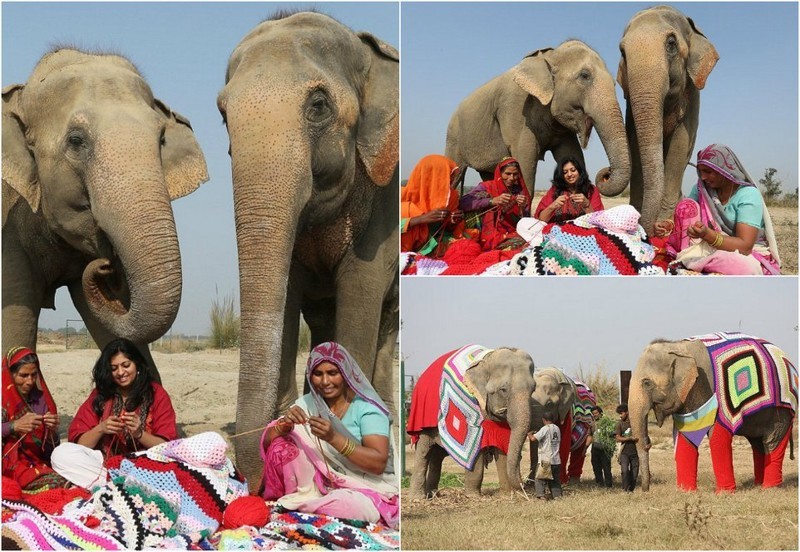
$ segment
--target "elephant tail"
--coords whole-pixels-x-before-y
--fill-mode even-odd
[[[789,434],[790,454],[790,460],[794,460],[795,459],[793,449],[794,449],[793,442],[793,432],[791,427],[790,426]]]

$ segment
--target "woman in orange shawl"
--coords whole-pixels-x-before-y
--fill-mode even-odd
[[[459,208],[459,195],[454,187],[459,173],[457,164],[445,156],[433,154],[422,158],[415,167],[402,191],[401,212],[401,250],[405,252],[417,252],[421,254],[441,258],[450,242],[463,237],[463,213]]]
[[[3,444],[2,475],[14,479],[23,490],[34,491],[66,486],[67,481],[54,472],[49,464],[52,451],[59,443],[58,431],[59,419],[55,403],[40,372],[38,357],[30,348],[17,347],[8,351],[2,361],[2,440]]]
[[[462,210],[469,212],[476,211],[482,213],[481,232],[481,242],[483,251],[522,248],[527,241],[516,233],[516,225],[522,217],[530,217],[531,197],[524,182],[518,161],[511,157],[506,157],[495,167],[494,180],[482,182],[461,199]]]

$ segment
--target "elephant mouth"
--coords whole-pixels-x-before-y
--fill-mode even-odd
[[[125,315],[130,310],[130,298],[124,270],[120,261],[117,257],[113,261],[106,258],[94,259],[87,265],[83,274],[83,285],[86,296],[88,302],[100,305],[118,315]]]
[[[594,123],[591,117],[587,116],[584,122],[583,130],[580,137],[580,144],[582,149],[586,149],[594,127]]]

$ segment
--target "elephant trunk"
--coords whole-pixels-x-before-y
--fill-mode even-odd
[[[254,139],[252,106],[261,87],[249,87],[243,98],[229,100],[227,112],[231,149],[234,204],[240,278],[241,323],[240,356],[236,427],[236,433],[252,431],[264,426],[277,412],[285,316],[290,269],[300,214],[311,194],[312,178],[307,140],[300,132],[301,125],[284,120],[268,121],[269,128],[259,128],[258,135],[266,138]],[[260,473],[260,435],[255,433],[238,439],[236,445],[237,464],[249,480],[258,481]],[[277,104],[272,111],[280,114],[295,111]],[[264,104],[263,97],[256,105]]]
[[[509,484],[512,489],[522,489],[522,483],[520,472],[521,453],[524,443],[526,442],[530,424],[530,408],[529,393],[523,395],[525,396],[514,397],[509,406],[507,414],[507,420],[510,426],[511,430],[508,452],[507,472]]]
[[[632,380],[629,396],[629,417],[633,436],[638,439],[636,446],[639,458],[642,487],[642,491],[648,491],[650,486],[649,449],[646,445],[649,443],[648,426],[648,418],[649,412],[652,406],[650,401],[645,395],[643,391],[640,387],[634,387],[635,383]]]
[[[636,131],[641,167],[641,199],[637,201],[632,195],[632,203],[641,213],[640,223],[648,234],[652,235],[655,223],[657,219],[665,189],[664,142],[664,102],[669,88],[668,71],[664,61],[650,56],[648,51],[639,52],[640,57],[634,52],[628,56],[628,71],[629,103]]]
[[[611,92],[606,94],[597,94],[597,99],[593,103],[593,113],[592,117],[599,137],[607,155],[610,165],[595,182],[602,195],[613,196],[620,194],[629,184],[631,173],[631,162],[628,141],[622,115],[614,93],[614,84],[612,80],[609,84]]]
[[[93,214],[99,228],[98,250],[108,257],[95,259],[85,267],[82,280],[83,289],[89,311],[109,333],[142,345],[157,340],[170,328],[178,312],[182,289],[181,261],[176,229],[160,157],[158,134],[149,127],[120,117],[104,132],[95,144],[94,161],[87,170],[86,177]],[[118,150],[121,143],[127,148],[123,156]]]

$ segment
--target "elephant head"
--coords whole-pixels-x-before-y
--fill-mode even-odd
[[[228,63],[225,87],[219,92],[217,103],[229,132],[241,291],[241,351],[237,432],[262,427],[276,411],[284,335],[297,325],[297,316],[288,315],[287,300],[298,261],[308,272],[331,275],[371,217],[357,218],[349,208],[368,204],[395,179],[398,157],[398,104],[399,58],[396,50],[368,33],[355,33],[325,14],[301,12],[289,15],[281,14],[256,26],[235,48]],[[244,439],[237,446],[237,457],[241,465],[258,465],[257,439]],[[347,263],[355,265],[375,257],[376,238]],[[314,238],[298,243],[311,229],[330,228]],[[361,281],[362,293],[372,282]],[[286,362],[294,363],[294,352]],[[342,315],[337,305],[336,319]]]
[[[537,412],[541,409],[541,413],[548,413],[554,417],[553,421],[557,423],[563,423],[572,413],[577,393],[574,381],[557,368],[553,367],[547,367],[536,370],[534,374],[535,384],[535,390],[532,395]],[[541,423],[541,419],[533,421]]]
[[[644,10],[635,15],[627,25],[620,43],[621,56],[617,78],[628,104],[627,127],[634,165],[631,202],[641,213],[641,224],[649,234],[659,214],[670,217],[679,198],[680,182],[694,146],[699,114],[699,93],[719,57],[713,45],[698,29],[694,22],[672,7],[659,6]],[[667,168],[671,171],[670,182],[665,183]],[[665,158],[668,154],[670,161],[665,168]]]
[[[553,49],[538,50],[530,54],[511,70],[514,82],[548,108],[556,121],[577,135],[582,148],[586,148],[593,128],[595,127],[609,159],[610,167],[603,182],[599,184],[601,193],[608,195],[618,194],[628,185],[631,169],[627,138],[619,105],[616,98],[614,81],[603,61],[596,52],[581,41],[569,40]]]
[[[482,411],[487,418],[496,421],[506,421],[511,429],[507,466],[508,480],[512,488],[521,488],[520,463],[522,446],[525,443],[530,421],[530,397],[535,388],[533,375],[534,367],[533,361],[529,354],[521,350],[512,348],[500,348],[489,353],[477,364],[466,371],[465,377],[474,390]]]
[[[631,379],[628,402],[631,427],[633,435],[638,438],[637,447],[640,460],[643,492],[649,490],[650,480],[648,445],[649,441],[647,421],[650,410],[654,412],[659,427],[663,424],[664,420],[673,414],[691,412],[707,401],[713,393],[713,380],[708,352],[701,341],[672,341],[656,340],[649,345],[640,357]]]
[[[92,54],[65,47],[44,55],[25,84],[7,86],[3,91],[3,227],[14,216],[40,222],[26,230],[46,239],[51,250],[28,252],[32,258],[52,255],[41,264],[55,263],[55,247],[83,272],[83,291],[78,310],[101,325],[105,335],[122,336],[140,344],[153,341],[168,331],[178,311],[181,294],[181,262],[170,200],[186,195],[208,179],[205,161],[187,120],[156,99],[145,80],[133,64],[119,55]],[[70,293],[81,295],[78,278]],[[22,300],[4,296],[4,305]],[[62,275],[50,274],[59,286]],[[37,312],[42,305],[31,306]]]

